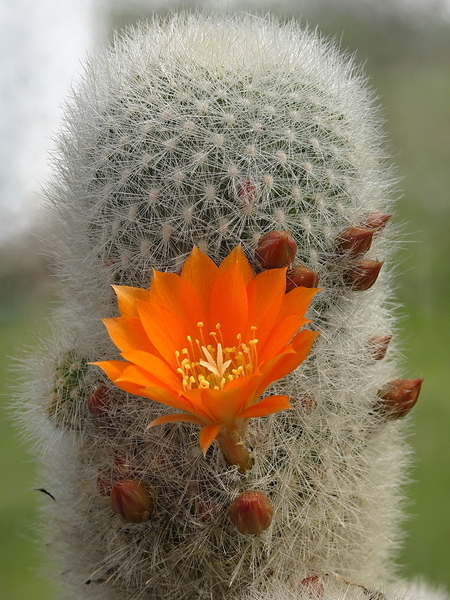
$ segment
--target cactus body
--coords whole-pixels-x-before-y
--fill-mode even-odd
[[[408,453],[403,440],[403,422],[385,419],[376,409],[379,390],[400,376],[395,361],[395,342],[376,360],[372,340],[389,337],[393,327],[390,263],[393,246],[392,225],[375,230],[365,259],[385,263],[374,285],[364,291],[348,284],[362,259],[352,244],[343,248],[342,233],[366,226],[372,214],[384,215],[391,207],[391,170],[384,157],[376,109],[357,72],[326,43],[294,24],[283,25],[250,17],[213,17],[181,15],[148,24],[118,40],[88,65],[85,80],[69,107],[59,142],[60,157],[49,192],[57,220],[58,237],[55,244],[63,302],[55,320],[55,335],[45,354],[31,364],[32,382],[27,391],[37,423],[49,489],[58,501],[49,505],[47,519],[52,523],[50,543],[58,555],[69,597],[113,599],[279,599],[310,597],[312,587],[300,582],[324,580],[324,598],[368,597],[354,581],[370,590],[394,578],[393,554],[399,544],[399,490]],[[247,437],[253,467],[244,473],[229,465],[215,443],[204,458],[198,445],[198,426],[183,422],[146,428],[151,421],[167,413],[167,407],[117,389],[89,362],[119,358],[100,320],[118,315],[111,284],[148,288],[154,269],[177,272],[195,244],[218,264],[239,242],[255,270],[262,269],[254,255],[260,237],[271,231],[289,231],[297,246],[296,262],[318,273],[320,290],[307,313],[320,337],[304,364],[273,386],[274,393],[288,394],[294,409],[249,422]],[[258,491],[270,500],[274,515],[259,535],[240,534],[229,518],[230,507],[240,494]],[[152,509],[140,523],[123,522],[111,510],[109,495],[114,485],[140,481],[144,490],[151,490]]]

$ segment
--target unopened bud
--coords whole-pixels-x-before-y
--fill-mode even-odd
[[[345,281],[348,286],[357,291],[363,291],[367,290],[373,286],[377,279],[383,263],[382,262],[368,259],[362,259],[355,266],[353,270],[348,272],[345,277]]]
[[[259,241],[255,256],[263,268],[268,269],[285,267],[291,264],[295,258],[297,246],[289,231],[274,231],[269,232],[261,237]]]
[[[92,392],[88,400],[88,409],[91,414],[97,416],[102,416],[106,415],[110,407],[111,403],[111,393],[106,387],[102,385],[98,385]]]
[[[252,203],[257,200],[259,194],[258,189],[254,182],[250,180],[247,180],[243,183],[237,186],[237,194],[240,199],[245,203]]]
[[[257,491],[251,492],[243,492],[234,501],[230,509],[230,517],[231,521],[237,528],[240,533],[247,534],[260,534],[270,526],[274,510],[271,501],[263,492]]]
[[[385,356],[390,342],[392,338],[392,335],[378,335],[380,336],[375,336],[369,340],[369,350],[371,355],[374,360],[382,360]]]
[[[153,510],[154,504],[153,498],[146,484],[141,481],[135,480],[122,480],[115,483],[110,494],[111,509],[118,515],[122,521],[130,523],[140,523],[148,520]]]
[[[201,501],[196,505],[195,512],[196,515],[200,521],[205,523],[213,520],[217,517],[218,509],[217,505],[210,501],[206,500]]]
[[[324,592],[324,583],[322,579],[317,575],[313,575],[303,579],[300,583],[305,587],[311,598],[318,598],[322,596]]]
[[[306,412],[311,412],[317,408],[318,407],[318,403],[316,398],[314,394],[310,393],[305,393],[300,396],[300,402],[302,409]]]
[[[394,420],[406,416],[415,405],[419,396],[423,379],[398,379],[388,383],[378,394],[382,402],[379,407],[384,416],[388,419]]]
[[[364,225],[368,228],[374,231],[379,231],[383,229],[386,225],[386,224],[392,216],[392,214],[385,214],[377,212],[373,212],[368,214],[365,220]]]
[[[337,248],[342,251],[346,251],[355,256],[363,254],[369,250],[372,240],[374,231],[370,228],[364,227],[351,227],[343,232],[337,239]]]
[[[286,272],[286,293],[297,287],[316,288],[318,284],[318,274],[314,271],[306,266],[300,265],[294,265]]]
[[[100,494],[104,496],[109,496],[112,488],[116,481],[124,479],[124,477],[130,477],[133,470],[133,465],[131,464],[129,459],[121,455],[115,455],[112,464],[108,467],[98,469],[97,478],[97,488]]]

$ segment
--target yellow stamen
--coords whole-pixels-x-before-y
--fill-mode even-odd
[[[255,337],[257,326],[251,326],[252,338],[244,342],[241,332],[236,335],[237,344],[233,346],[224,346],[222,338],[221,323],[215,325],[216,331],[209,332],[213,343],[204,343],[203,331],[204,323],[200,321],[196,323],[200,331],[201,341],[188,335],[187,339],[190,345],[190,352],[187,347],[175,352],[178,367],[177,372],[181,374],[183,389],[202,388],[223,389],[228,382],[253,372],[258,363],[256,348],[259,340]],[[180,361],[181,354],[185,357]]]

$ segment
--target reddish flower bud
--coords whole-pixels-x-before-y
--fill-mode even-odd
[[[374,230],[366,227],[351,227],[343,232],[337,239],[337,248],[342,251],[346,251],[355,256],[367,252],[371,245]]]
[[[304,393],[299,398],[301,406],[304,411],[309,413],[316,409],[318,405],[318,403],[316,397],[311,393]]]
[[[103,261],[103,265],[105,268],[109,268],[113,266],[117,262],[110,257],[106,257]]]
[[[385,226],[388,221],[392,216],[392,214],[385,214],[377,212],[373,212],[368,214],[365,220],[364,225],[369,228],[375,231],[381,231]]]
[[[133,470],[133,466],[125,456],[115,455],[112,464],[109,468],[107,467],[98,469],[97,480],[97,488],[100,494],[104,496],[109,496],[112,488],[115,482],[130,476]]]
[[[111,404],[111,393],[104,385],[99,385],[95,387],[90,396],[88,402],[88,409],[91,414],[97,416],[102,416],[106,415]]]
[[[197,517],[200,521],[204,523],[209,522],[213,520],[217,517],[218,510],[217,505],[210,501],[206,500],[197,503],[195,509],[195,513]]]
[[[377,279],[383,263],[378,261],[367,259],[361,259],[353,270],[347,273],[345,277],[345,281],[348,286],[357,291],[364,291],[372,287]]]
[[[286,272],[286,293],[297,287],[316,288],[318,284],[318,274],[314,271],[306,266],[300,265],[294,265]]]
[[[252,492],[243,492],[234,501],[230,509],[230,517],[231,521],[237,528],[240,533],[247,534],[260,534],[270,526],[274,510],[270,500],[263,492],[257,491]]]
[[[257,186],[251,180],[247,180],[242,184],[238,185],[237,190],[237,194],[240,199],[245,203],[251,203],[257,200],[259,194]]]
[[[110,496],[111,508],[119,517],[122,521],[130,523],[140,523],[148,520],[153,510],[154,504],[153,498],[146,484],[141,481],[135,480],[122,480],[115,483],[111,491]]]
[[[264,269],[268,269],[285,267],[291,264],[295,258],[297,246],[290,233],[286,231],[271,231],[260,238],[258,246],[256,250],[256,258]]]
[[[388,346],[392,338],[392,335],[378,335],[380,336],[375,336],[369,340],[369,350],[371,355],[374,360],[380,360],[384,358],[386,354]]]
[[[306,588],[311,598],[317,598],[322,596],[324,592],[324,583],[322,579],[317,575],[313,575],[303,579],[300,583]]]
[[[406,416],[415,405],[419,396],[423,379],[398,379],[388,383],[378,394],[382,401],[379,408],[387,419],[394,420]]]

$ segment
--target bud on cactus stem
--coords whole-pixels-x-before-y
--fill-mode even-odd
[[[341,250],[346,251],[353,256],[360,255],[368,251],[371,245],[373,234],[374,233],[372,229],[360,227],[352,227],[340,235],[337,241],[337,247]]]
[[[380,404],[379,408],[385,417],[391,420],[401,418],[407,415],[417,402],[420,392],[423,379],[405,379],[401,380],[395,380],[387,384],[383,390],[378,395],[384,401]]]
[[[147,486],[142,481],[128,480],[122,480],[115,483],[112,488],[110,495],[111,508],[119,517],[122,521],[130,523],[141,523],[148,520],[153,510],[153,498]]]
[[[297,246],[290,232],[282,231],[271,231],[260,238],[255,254],[256,258],[263,268],[268,269],[285,267],[291,264],[295,258]]]
[[[240,533],[247,534],[259,535],[269,527],[271,523],[273,514],[273,507],[269,498],[262,492],[256,491],[254,492],[245,492],[240,494],[233,503],[230,509],[230,518],[232,522],[237,528]]]
[[[381,231],[386,225],[389,220],[392,216],[392,214],[385,214],[374,212],[367,215],[364,225],[368,228],[372,229],[375,231]]]
[[[383,263],[379,261],[367,259],[361,259],[345,276],[345,282],[350,288],[356,291],[365,291],[369,289],[373,286],[377,279]]]
[[[316,575],[312,575],[303,579],[300,584],[308,591],[310,598],[318,598],[322,597],[324,592],[325,586],[323,581],[320,577]]]
[[[306,266],[298,265],[293,265],[291,269],[288,269],[286,276],[286,293],[298,287],[317,288],[318,284],[318,274],[314,271]]]
[[[392,338],[392,335],[381,335],[373,337],[369,341],[369,350],[374,360],[382,360],[385,356],[390,342]]]

